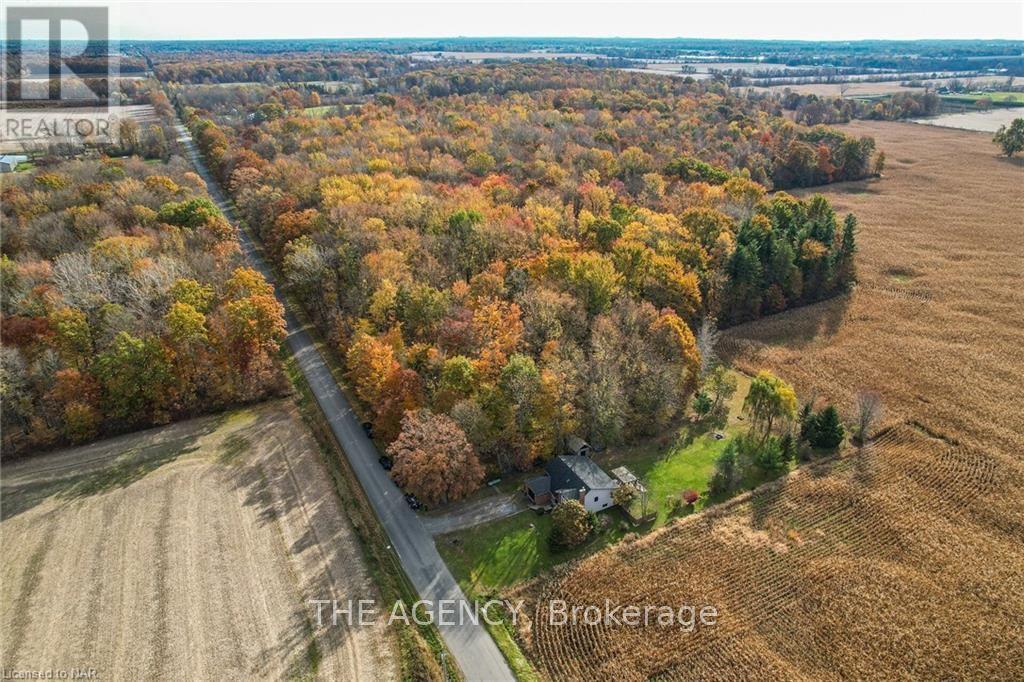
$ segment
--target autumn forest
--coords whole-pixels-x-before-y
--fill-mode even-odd
[[[244,265],[234,230],[206,195],[205,185],[183,160],[148,163],[137,158],[69,161],[24,174],[3,186],[3,253],[0,269],[3,278],[4,376],[3,444],[6,452],[35,451],[57,443],[73,443],[264,398],[285,387],[276,351],[284,333],[283,310],[262,275]]]
[[[854,280],[855,217],[839,218],[820,195],[803,201],[777,190],[866,177],[881,166],[871,138],[853,138],[828,127],[805,128],[781,117],[776,104],[735,97],[719,84],[677,81],[563,66],[506,65],[394,73],[357,84],[364,101],[355,106],[303,85],[174,86],[178,105],[205,157],[282,273],[284,281],[344,360],[352,389],[371,414],[376,437],[388,444],[407,429],[421,431],[438,418],[437,432],[455,433],[454,449],[463,451],[466,440],[486,470],[525,468],[550,456],[566,434],[579,433],[599,444],[614,444],[656,433],[683,414],[698,381],[701,359],[694,331],[707,319],[726,326],[825,298],[846,289]],[[484,474],[475,461],[467,469],[477,484]]]

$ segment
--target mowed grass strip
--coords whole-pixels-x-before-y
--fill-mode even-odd
[[[989,100],[994,104],[1024,105],[1024,92],[1003,91],[1001,92],[988,92],[965,94],[951,94],[941,96],[945,100],[961,102],[977,102],[980,100]]]

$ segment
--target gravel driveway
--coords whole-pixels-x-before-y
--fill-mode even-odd
[[[514,515],[528,509],[521,493],[504,494],[495,492],[494,494],[484,499],[453,506],[441,515],[422,515],[423,525],[429,534],[435,536],[475,526],[480,524]]]

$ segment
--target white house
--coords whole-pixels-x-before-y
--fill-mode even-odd
[[[534,504],[543,505],[569,499],[575,499],[582,503],[588,511],[597,512],[613,506],[612,494],[620,485],[587,456],[575,455],[561,455],[551,460],[546,467],[547,474],[532,480],[526,485],[526,494]]]
[[[24,155],[0,155],[0,173],[13,172],[19,164],[28,161],[28,157]]]

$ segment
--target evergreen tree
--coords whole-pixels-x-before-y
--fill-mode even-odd
[[[732,441],[715,462],[715,471],[709,482],[709,493],[713,496],[725,495],[732,492],[739,479],[739,473],[736,454],[736,441]]]
[[[703,419],[712,409],[714,405],[710,397],[704,392],[702,391],[694,397],[692,404],[694,410],[700,419]]]
[[[754,449],[754,455],[756,463],[763,469],[767,471],[779,471],[785,468],[787,463],[780,438],[771,437],[758,444],[751,441],[747,441],[746,446]]]
[[[816,428],[815,417],[810,403],[805,403],[799,415],[800,430],[799,441],[809,441],[813,432]]]
[[[788,432],[781,437],[779,444],[783,463],[787,463],[795,461],[797,454],[797,445],[796,440],[790,432]]]
[[[835,449],[841,444],[845,436],[845,430],[839,419],[838,412],[834,406],[829,405],[816,415],[814,419],[815,428],[808,438],[809,442],[815,447],[827,449]]]
[[[845,217],[841,244],[838,251],[835,272],[835,287],[846,287],[856,282],[856,272],[854,256],[856,251],[856,240],[857,220],[853,214],[849,214]]]

